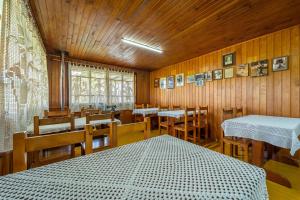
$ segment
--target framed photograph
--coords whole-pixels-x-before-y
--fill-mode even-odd
[[[180,87],[184,86],[184,74],[183,73],[181,74],[177,74],[176,77],[176,87]]]
[[[205,84],[205,80],[203,79],[199,79],[195,82],[196,84],[196,86],[204,86]]]
[[[230,54],[223,55],[223,67],[227,67],[230,66],[235,65],[235,51],[234,53],[230,53]]]
[[[174,89],[175,83],[174,84],[175,79],[174,81],[174,76],[168,76],[167,79],[167,88],[170,89]]]
[[[162,77],[164,78],[160,78],[160,89],[166,89],[166,77]]]
[[[245,77],[249,76],[249,64],[242,64],[238,66],[236,72],[236,76],[239,77]]]
[[[205,73],[205,77],[206,81],[212,81],[212,71],[208,71]]]
[[[262,61],[253,62],[251,63],[250,68],[250,75],[253,77],[265,76],[268,75],[268,60],[260,60]]]
[[[284,56],[282,57],[278,57],[273,59],[273,62],[272,69],[274,72],[279,71],[288,70],[288,56]]]
[[[224,71],[224,78],[227,79],[235,77],[234,76],[234,68],[232,67],[228,68],[225,68]]]
[[[205,77],[205,73],[198,73],[200,74],[196,74],[195,77],[195,81],[200,80],[198,79],[203,79],[204,81]]]
[[[213,80],[219,80],[223,79],[223,70],[221,69],[216,69],[218,70],[213,70]]]
[[[194,83],[195,81],[195,75],[191,75],[187,76],[187,83]]]
[[[154,88],[158,88],[160,84],[160,79],[159,78],[155,78],[154,81]]]

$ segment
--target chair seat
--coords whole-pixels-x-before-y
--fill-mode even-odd
[[[161,121],[159,125],[163,127],[167,127],[171,125],[171,122],[165,121],[162,122]]]
[[[249,146],[252,143],[250,139],[243,138],[233,137],[226,136],[223,138],[223,142],[225,143],[241,146],[241,145],[245,146]]]
[[[174,126],[175,131],[176,130],[183,131],[185,130],[185,124],[178,124]],[[188,131],[192,130],[196,127],[194,127],[192,122],[190,122],[189,124],[188,122],[187,129]]]

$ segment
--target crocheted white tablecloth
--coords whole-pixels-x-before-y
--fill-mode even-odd
[[[40,134],[45,134],[55,132],[65,131],[70,129],[70,123],[64,123],[60,124],[48,125],[40,126]],[[83,129],[86,123],[86,117],[83,117],[79,118],[75,118],[75,129]],[[99,120],[91,121],[90,124],[94,126],[111,123],[111,119],[105,119],[103,120]],[[26,128],[28,133],[33,133],[33,124],[32,124]],[[121,124],[121,121],[117,119],[114,119],[115,122],[117,122],[117,124]]]
[[[84,200],[89,199],[125,199],[129,200],[142,199],[160,200],[169,199],[215,199],[263,200],[268,198],[266,183],[266,175],[264,170],[257,167],[188,142],[166,135],[155,138],[84,156],[6,176],[0,178],[0,199],[12,200],[25,199],[45,200],[72,199]]]
[[[144,116],[144,117],[151,114],[157,114],[157,113],[159,110],[159,108],[144,108],[142,109],[134,109],[132,114],[140,114]]]
[[[185,111],[186,110],[174,110],[172,111],[164,111],[158,112],[158,116],[167,117],[179,118],[184,117]],[[189,111],[188,114],[189,115],[193,115],[193,111]]]
[[[300,149],[300,142],[298,138],[300,134],[300,118],[277,117],[273,116],[253,115],[249,115],[241,117],[225,120],[221,125],[224,131],[225,136],[233,136],[247,138],[256,140],[266,142],[279,147],[285,148],[290,150],[291,155],[294,155],[297,150]]]

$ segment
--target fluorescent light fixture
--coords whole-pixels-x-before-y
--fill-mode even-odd
[[[163,53],[163,51],[159,49],[154,48],[140,43],[133,41],[123,38],[121,40],[126,43],[136,46],[147,49],[153,51],[160,53]]]

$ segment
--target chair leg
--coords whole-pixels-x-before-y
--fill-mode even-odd
[[[186,129],[184,132],[184,140],[187,141],[188,133],[188,131]]]
[[[245,162],[249,162],[249,147],[248,146],[244,146],[243,149],[244,156],[244,160]]]
[[[197,144],[196,143],[196,137],[197,131],[196,133],[196,128],[193,128],[193,143]]]
[[[159,133],[161,136],[161,127],[162,126],[158,125],[159,129]]]
[[[208,137],[208,126],[205,126],[205,138],[207,141]]]
[[[199,136],[198,141],[200,145],[201,142],[201,128],[197,128],[198,130],[198,138]]]
[[[235,147],[231,144],[230,143],[229,149],[229,153],[232,158],[233,156],[233,147]]]
[[[220,147],[220,151],[223,155],[225,153],[224,148],[224,143],[222,139],[221,141]]]

